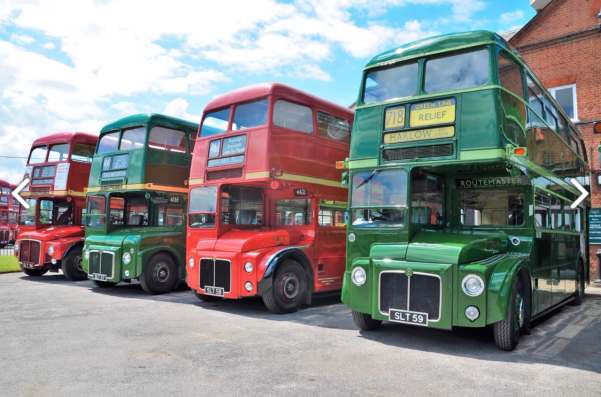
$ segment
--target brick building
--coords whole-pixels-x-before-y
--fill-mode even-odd
[[[517,49],[545,86],[564,108],[568,114],[579,128],[586,142],[592,174],[591,178],[592,206],[590,219],[592,228],[600,224],[592,218],[597,216],[596,220],[601,219],[601,165],[600,161],[601,135],[593,133],[593,124],[601,120],[601,0],[532,0],[531,4],[538,12],[529,22],[512,36],[509,41]],[[590,250],[590,270],[591,280],[600,279],[601,240],[592,232]]]

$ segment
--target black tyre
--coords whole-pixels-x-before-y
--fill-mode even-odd
[[[204,302],[213,302],[222,300],[222,298],[216,296],[208,295],[201,294],[197,292],[195,292],[196,297],[200,300]]]
[[[100,288],[110,288],[116,286],[116,284],[117,283],[104,281],[95,280],[93,281],[96,286]]]
[[[178,271],[177,266],[169,255],[163,254],[157,254],[152,257],[146,266],[143,273],[140,277],[139,280],[144,291],[150,294],[160,294],[170,292],[176,287],[178,280]]]
[[[48,269],[24,269],[26,268],[22,269],[25,274],[31,277],[39,277],[43,275],[48,272]]]
[[[61,262],[61,269],[64,275],[68,280],[75,281],[81,281],[87,279],[87,274],[83,270],[81,265],[82,257],[81,248],[76,248],[70,251]]]
[[[376,329],[380,327],[382,322],[381,320],[376,320],[371,317],[371,315],[355,311],[352,311],[352,316],[354,324],[362,331],[368,331]]]
[[[516,276],[512,287],[512,291],[506,318],[494,324],[493,329],[494,338],[496,346],[501,350],[510,351],[514,350],[519,341],[520,333],[522,329],[528,329],[529,316],[528,314],[526,288],[523,284],[519,276]]]
[[[576,283],[576,290],[573,301],[572,300],[572,305],[581,305],[585,297],[585,281],[586,283],[585,277],[584,266],[581,261],[578,266]]]
[[[271,288],[263,292],[262,297],[263,302],[269,311],[277,314],[296,312],[306,300],[306,295],[309,289],[308,277],[302,265],[294,260],[286,259],[276,271]]]

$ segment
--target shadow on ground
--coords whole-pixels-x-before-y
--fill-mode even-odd
[[[368,332],[358,332],[353,324],[349,309],[342,305],[337,295],[315,297],[311,306],[292,314],[276,315],[268,312],[258,297],[234,301],[230,300],[204,302],[195,297],[193,292],[182,286],[173,293],[153,296],[145,293],[138,284],[123,284],[110,288],[99,288],[92,281],[70,282],[60,274],[53,274],[35,278],[23,276],[23,280],[53,284],[67,284],[77,287],[87,288],[94,292],[127,299],[140,299],[183,304],[192,304],[204,310],[219,311],[241,316],[256,318],[268,321],[291,322],[311,326],[355,331],[358,337],[395,347],[451,355],[468,357],[481,360],[556,365],[601,373],[601,290],[589,295],[581,306],[565,306],[536,321],[530,335],[523,335],[517,349],[513,352],[501,352],[495,346],[490,328],[479,329],[463,328],[446,331],[388,323],[384,323],[380,329]]]

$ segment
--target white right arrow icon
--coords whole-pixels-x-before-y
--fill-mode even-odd
[[[573,178],[572,177],[571,182],[581,193],[581,194],[582,195],[569,206],[573,209],[577,207],[590,193],[579,183],[577,179]]]
[[[20,196],[21,191],[30,183],[30,179],[26,178],[11,192],[12,196],[26,209],[30,209],[30,205]]]

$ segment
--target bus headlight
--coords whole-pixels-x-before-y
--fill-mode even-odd
[[[55,250],[53,245],[50,245],[47,250],[47,254],[51,256],[54,254]]]
[[[462,282],[462,286],[463,292],[467,295],[471,297],[476,297],[482,294],[484,290],[484,282],[479,276],[471,274],[473,275],[468,275],[463,278]]]
[[[253,264],[250,262],[246,262],[244,266],[244,270],[248,273],[251,273],[253,270]]]
[[[245,286],[246,291],[251,292],[253,289],[253,284],[250,282],[246,282],[244,286]]]
[[[195,258],[191,257],[189,259],[189,267],[192,268],[194,267],[194,259]]]
[[[479,310],[476,306],[468,306],[465,310],[465,315],[470,321],[474,321],[478,319],[479,315],[480,315]]]
[[[122,256],[122,260],[123,264],[127,265],[131,263],[132,257],[130,253],[129,252],[125,252]]]
[[[367,277],[365,270],[361,266],[357,266],[352,270],[351,277],[353,283],[357,286],[361,286],[365,284]]]

